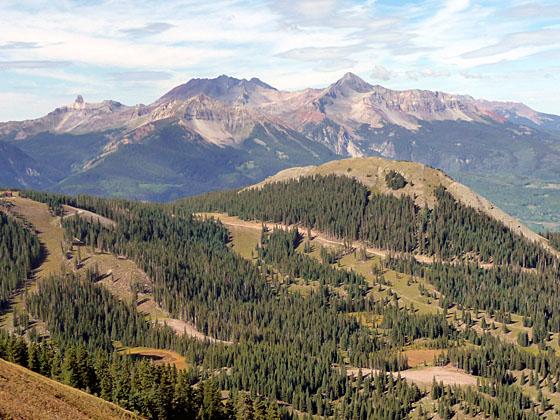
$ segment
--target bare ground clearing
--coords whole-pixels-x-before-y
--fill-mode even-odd
[[[408,381],[424,386],[432,384],[434,377],[438,382],[442,382],[446,385],[459,385],[472,386],[477,384],[477,377],[451,365],[445,366],[441,366],[423,367],[414,369],[410,369],[398,372],[391,372],[395,378],[399,375]],[[363,377],[375,374],[379,374],[377,369],[361,369]],[[360,369],[358,368],[346,369],[349,376],[357,376]]]
[[[99,222],[102,225],[106,227],[112,227],[116,225],[114,221],[108,218],[102,216],[90,211],[82,209],[67,205],[63,205],[64,213],[64,218],[73,217],[77,216],[95,223]]]
[[[436,358],[445,351],[441,349],[406,349],[403,353],[407,358],[409,366],[413,368],[418,366],[432,364],[435,356]]]

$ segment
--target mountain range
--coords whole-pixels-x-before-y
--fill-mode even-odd
[[[496,202],[499,206],[528,223],[554,227],[560,220],[555,210],[560,203],[560,116],[540,113],[521,103],[479,100],[470,96],[420,90],[397,91],[368,83],[352,73],[348,73],[335,83],[323,89],[307,89],[291,92],[279,90],[256,78],[248,80],[222,76],[212,79],[194,79],[171,90],[149,105],[127,106],[115,101],[88,103],[79,95],[74,103],[56,109],[44,117],[28,121],[0,123],[0,183],[6,186],[164,201],[215,189],[234,188],[255,183],[283,169],[296,166],[313,165],[344,157],[379,156],[394,159],[416,161],[439,168]]]

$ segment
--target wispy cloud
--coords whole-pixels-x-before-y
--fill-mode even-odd
[[[71,62],[61,61],[39,60],[15,60],[13,61],[0,61],[0,70],[6,70],[29,69],[48,69],[64,67],[71,65]]]
[[[375,80],[382,81],[387,81],[391,79],[396,76],[395,72],[388,69],[381,65],[375,65],[371,73],[371,77]]]
[[[560,29],[542,29],[538,30],[509,34],[498,42],[463,54],[460,57],[467,59],[491,58],[504,60],[511,59],[518,59],[523,56],[530,55],[538,51],[553,49],[560,46]]]
[[[137,27],[122,29],[121,32],[133,37],[140,37],[154,35],[159,34],[168,30],[172,28],[174,25],[168,23],[162,22],[152,22],[154,23],[149,23],[139,27]]]
[[[0,50],[14,50],[31,49],[40,48],[41,46],[42,45],[37,42],[33,42],[15,41],[9,41],[11,42],[6,42],[2,44],[0,44]]]
[[[2,27],[0,34],[0,70],[3,76],[0,90],[15,92],[25,85],[32,94],[45,99],[16,108],[29,109],[50,104],[40,112],[59,105],[60,94],[87,93],[89,100],[114,98],[127,103],[150,102],[166,90],[192,77],[210,77],[224,73],[239,77],[258,77],[281,89],[296,89],[308,86],[321,86],[334,81],[346,71],[353,71],[371,82],[384,83],[393,88],[424,88],[469,93],[474,95],[519,100],[540,95],[517,95],[519,80],[524,77],[534,91],[540,90],[543,106],[549,111],[560,110],[557,99],[559,92],[547,75],[551,75],[560,46],[559,8],[556,0],[533,1],[529,0],[413,0],[405,2],[385,0],[218,0],[207,2],[192,0],[169,0],[162,2],[143,0],[34,1],[2,0],[0,4]],[[22,96],[21,101],[28,101],[31,96]]]
[[[147,82],[163,80],[170,80],[173,76],[171,73],[163,71],[124,71],[122,72],[115,72],[109,74],[109,78],[114,81],[125,82]]]

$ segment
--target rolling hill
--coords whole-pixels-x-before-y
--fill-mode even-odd
[[[367,158],[353,158],[334,161],[317,166],[297,167],[284,170],[260,183],[248,188],[259,188],[267,184],[316,175],[326,176],[331,174],[355,178],[375,193],[392,194],[398,197],[405,195],[412,197],[418,206],[426,206],[433,208],[436,202],[436,189],[441,186],[451,193],[456,200],[502,222],[511,230],[533,241],[539,242],[554,252],[547,244],[546,239],[536,233],[489,201],[466,186],[456,181],[440,170],[415,162],[391,160],[375,157]],[[404,176],[407,184],[402,188],[395,190],[389,187],[385,178],[390,171],[394,171]]]
[[[532,226],[554,227],[560,221],[554,209],[560,202],[560,117],[537,112],[522,104],[474,99],[470,96],[420,90],[397,91],[370,84],[349,72],[330,86],[291,92],[281,91],[255,78],[248,80],[222,76],[212,79],[193,79],[171,90],[149,105],[127,106],[114,101],[87,103],[80,95],[73,104],[58,108],[42,118],[20,122],[0,123],[0,144],[22,153],[17,165],[1,165],[0,179],[6,186],[33,187],[71,193],[84,193],[152,200],[168,200],[212,190],[250,185],[285,168],[321,163],[343,157],[379,156],[392,159],[415,161],[442,169]]]

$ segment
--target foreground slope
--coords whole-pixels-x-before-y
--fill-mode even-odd
[[[18,365],[0,359],[0,418],[29,419],[39,418],[46,419],[97,419],[101,420],[108,419],[134,419],[139,417],[111,403],[76,389],[47,378]]]

